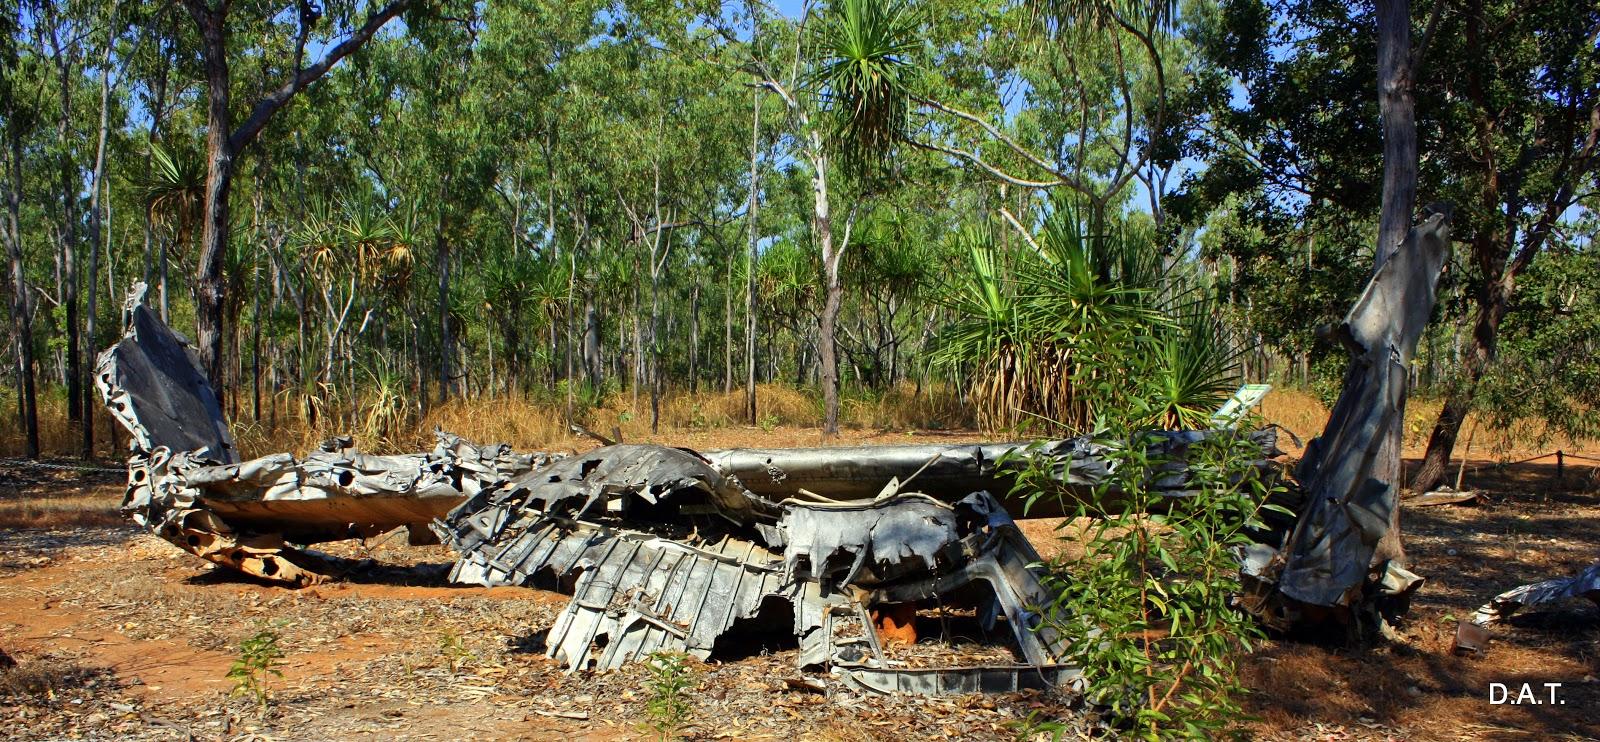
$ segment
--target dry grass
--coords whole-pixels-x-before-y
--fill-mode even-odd
[[[65,398],[47,390],[38,394],[37,409],[41,453],[46,456],[77,456],[81,446],[81,433],[78,427],[68,425]],[[25,450],[25,438],[17,422],[16,396],[13,390],[0,391],[0,455],[7,457],[21,456]],[[128,438],[101,405],[96,394],[94,408],[97,457],[121,458]]]
[[[0,528],[31,528],[36,529],[86,527],[114,527],[124,523],[124,518],[117,511],[120,495],[74,493],[58,496],[39,495],[21,499],[0,499]]]
[[[1491,430],[1482,414],[1470,413],[1462,429],[1455,453],[1459,457],[1508,461],[1548,452],[1560,447],[1569,451],[1600,449],[1600,440],[1570,440],[1554,434],[1538,421],[1522,421],[1505,430]],[[1329,410],[1312,394],[1298,389],[1276,389],[1265,398],[1261,408],[1262,418],[1286,428],[1304,441],[1320,433],[1328,418]],[[1420,457],[1424,451],[1433,425],[1442,406],[1442,399],[1413,399],[1407,402],[1405,429],[1405,456]],[[1292,441],[1283,440],[1279,445],[1294,454],[1299,452]]]
[[[451,401],[431,408],[421,420],[398,409],[399,430],[370,430],[373,402],[365,399],[349,404],[338,414],[323,414],[315,425],[307,423],[300,401],[279,400],[276,426],[242,416],[232,424],[240,449],[247,456],[314,450],[322,441],[337,435],[353,435],[360,447],[376,452],[405,452],[431,449],[435,427],[478,442],[506,442],[521,450],[579,448],[590,444],[566,429],[564,400],[502,396]],[[608,437],[619,431],[624,440],[668,442],[703,439],[708,432],[729,429],[815,429],[822,423],[822,404],[815,389],[763,383],[757,390],[758,424],[750,427],[744,418],[744,391],[706,391],[695,394],[670,390],[661,401],[660,433],[651,433],[648,394],[614,393],[594,407],[575,409],[577,422]],[[849,431],[973,431],[973,412],[947,384],[926,385],[920,392],[908,382],[881,392],[847,391],[841,402],[841,425]],[[1490,430],[1481,415],[1472,414],[1463,428],[1456,454],[1483,461],[1511,461],[1556,449],[1600,451],[1600,441],[1572,441],[1556,436],[1535,420],[1501,431]],[[1320,432],[1329,411],[1312,393],[1294,389],[1275,389],[1260,407],[1263,417],[1306,440]],[[49,390],[40,396],[39,409],[42,453],[47,457],[77,456],[78,432],[67,425],[65,403]],[[1413,398],[1407,407],[1405,455],[1419,458],[1442,402]],[[126,437],[97,404],[98,458],[114,461],[124,456]],[[20,457],[24,442],[10,414],[0,425],[0,456]],[[13,410],[14,398],[0,393],[0,406]],[[1287,438],[1279,443],[1293,455],[1300,452]]]
[[[360,447],[378,452],[399,452],[431,449],[434,429],[443,429],[477,442],[505,442],[520,450],[552,450],[587,445],[565,426],[565,403],[513,396],[455,400],[432,407],[422,419],[395,433],[385,434],[361,430],[362,408],[323,418],[315,426],[307,423],[304,415],[281,416],[275,429],[248,420],[233,425],[241,451],[249,457],[283,451],[307,451],[333,435],[354,434]],[[661,399],[659,433],[652,433],[649,395],[641,393],[636,404],[631,393],[615,393],[593,408],[575,408],[577,422],[598,434],[630,441],[674,442],[708,431],[748,427],[743,389],[732,392],[669,393]],[[946,386],[928,386],[919,392],[912,384],[903,384],[878,394],[849,396],[841,401],[841,425],[848,429],[902,432],[967,428],[972,420],[956,395]],[[779,384],[764,384],[757,387],[758,428],[769,433],[780,428],[817,428],[822,422],[822,405],[813,391]]]

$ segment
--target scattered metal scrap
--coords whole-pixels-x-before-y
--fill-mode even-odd
[[[1483,626],[1509,617],[1518,610],[1526,606],[1543,604],[1571,598],[1586,598],[1600,606],[1600,561],[1571,577],[1553,579],[1518,587],[1496,596],[1488,603],[1478,609],[1471,620],[1473,624]]]
[[[1480,654],[1487,650],[1491,637],[1489,625],[1508,618],[1523,607],[1544,604],[1572,598],[1586,598],[1600,606],[1600,561],[1571,577],[1553,579],[1521,586],[1497,595],[1487,603],[1477,609],[1471,618],[1459,621],[1451,650],[1457,654]]]
[[[1427,507],[1443,505],[1464,504],[1481,504],[1488,501],[1487,495],[1481,491],[1473,490],[1458,491],[1450,488],[1441,489],[1402,498],[1401,504],[1407,507]]]

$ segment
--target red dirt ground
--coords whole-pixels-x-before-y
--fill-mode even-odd
[[[0,468],[0,646],[33,674],[64,677],[28,688],[0,687],[0,736],[15,738],[241,739],[259,735],[298,738],[632,738],[646,719],[642,671],[568,677],[543,656],[529,626],[548,626],[567,598],[531,589],[443,587],[437,566],[452,559],[442,547],[332,545],[328,551],[418,567],[414,584],[335,583],[295,592],[222,573],[113,518],[122,489],[114,477]],[[1486,657],[1461,658],[1448,653],[1454,622],[1500,591],[1527,582],[1572,573],[1600,558],[1600,489],[1592,466],[1569,466],[1558,481],[1552,463],[1538,462],[1503,468],[1482,457],[1468,465],[1465,485],[1489,492],[1488,504],[1408,509],[1404,521],[1413,570],[1429,579],[1415,601],[1401,643],[1367,650],[1270,640],[1246,662],[1251,736],[1268,739],[1600,739],[1600,610],[1583,600],[1525,612],[1498,629]],[[793,658],[780,653],[703,666],[688,734],[700,738],[892,739],[1012,737],[1015,721],[1033,711],[1062,712],[1056,701],[1035,695],[924,700],[818,696],[785,685]],[[265,626],[278,627],[286,656],[269,715],[259,717],[244,699],[227,697],[237,642]],[[672,438],[682,446],[816,445],[815,430],[706,430]],[[1512,686],[1561,682],[1564,705],[1491,705],[1488,686],[1496,681]],[[855,431],[843,443],[976,440],[978,433],[925,435]],[[1045,552],[1052,548],[1053,521],[1028,521],[1026,528]]]

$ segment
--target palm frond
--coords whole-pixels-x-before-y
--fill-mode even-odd
[[[822,23],[811,36],[812,56],[820,60],[806,81],[822,95],[833,129],[830,140],[846,168],[860,172],[879,165],[909,131],[911,103],[910,87],[915,71],[911,59],[918,47],[918,17],[904,1],[834,0],[825,10]]]

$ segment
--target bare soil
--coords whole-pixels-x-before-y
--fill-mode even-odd
[[[650,737],[645,669],[567,675],[543,654],[543,634],[567,598],[534,589],[452,587],[443,580],[452,555],[441,547],[407,547],[403,539],[366,546],[351,541],[323,547],[342,556],[369,557],[392,567],[303,591],[283,589],[218,570],[121,521],[113,512],[122,494],[116,475],[0,466],[0,648],[19,664],[0,673],[0,737],[15,739],[100,738],[135,739],[529,739]],[[1570,574],[1600,558],[1600,486],[1589,464],[1571,460],[1559,479],[1548,461],[1503,467],[1479,458],[1467,467],[1465,485],[1489,492],[1488,504],[1409,509],[1404,518],[1412,569],[1428,579],[1410,612],[1403,643],[1367,648],[1272,639],[1246,663],[1251,736],[1267,739],[1600,739],[1600,609],[1582,600],[1526,612],[1499,628],[1485,657],[1456,657],[1449,653],[1454,623],[1498,592],[1529,581]],[[813,693],[800,681],[791,649],[753,649],[750,656],[697,665],[687,736],[704,739],[994,739],[1014,737],[1017,722],[1031,714],[1076,718],[1066,699],[1038,693],[932,699]],[[240,641],[269,626],[282,635],[283,677],[270,679],[271,702],[264,715],[225,678]],[[672,437],[682,446],[816,445],[815,430],[733,428]],[[1516,691],[1526,682],[1545,700],[1548,682],[1562,682],[1559,705],[1492,705],[1488,686],[1497,681]],[[976,440],[978,433],[915,434],[853,431],[844,444]],[[1043,552],[1060,548],[1052,520],[1024,524]]]

